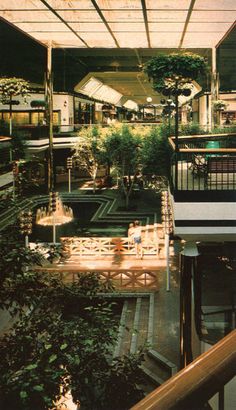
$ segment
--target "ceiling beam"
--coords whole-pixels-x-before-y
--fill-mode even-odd
[[[90,47],[86,41],[81,37],[78,34],[61,16],[46,2],[48,1],[43,0],[39,0],[59,19],[59,20],[68,27],[71,32],[73,32],[73,33],[86,47],[90,48]]]
[[[178,48],[182,48],[183,43],[184,39],[187,29],[191,16],[194,6],[196,0],[191,0],[191,1],[187,15],[187,16],[184,26],[182,34]]]
[[[113,39],[118,49],[119,47],[120,49],[120,46],[114,34],[109,25],[100,8],[97,4],[97,2],[95,0],[91,0],[92,3],[96,10],[106,27]]]
[[[148,47],[151,48],[151,44],[150,37],[148,21],[147,14],[146,2],[145,0],[141,0],[143,14],[145,27],[147,39]]]

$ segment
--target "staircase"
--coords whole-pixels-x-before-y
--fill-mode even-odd
[[[130,353],[135,353],[139,351],[141,347],[145,346],[146,348],[145,359],[142,365],[142,369],[145,375],[146,375],[147,385],[144,386],[146,393],[148,393],[168,379],[177,372],[177,367],[166,358],[155,350],[153,346],[153,337],[155,322],[155,317],[156,313],[155,308],[155,296],[154,292],[150,293],[143,293],[135,293],[125,294],[119,329],[117,344],[114,350],[113,357],[120,356]]]

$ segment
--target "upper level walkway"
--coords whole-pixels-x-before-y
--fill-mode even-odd
[[[235,190],[236,186],[236,134],[208,134],[210,135],[178,136],[179,146],[179,150],[173,155],[172,170],[172,178],[174,190],[187,191],[208,191]],[[173,137],[168,140],[175,151],[175,140]]]

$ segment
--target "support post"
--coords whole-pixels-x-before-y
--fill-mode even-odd
[[[15,178],[16,178],[13,172],[13,187],[12,196],[13,200],[15,200],[15,196],[16,182]]]
[[[175,161],[175,190],[178,190],[178,160],[179,142],[178,138],[179,136],[179,129],[178,131],[179,125],[179,115],[178,111],[179,107],[178,94],[178,80],[176,80],[175,85],[175,154],[176,152]]]
[[[185,244],[185,249],[181,253],[180,280],[180,369],[185,367],[192,362],[193,358],[192,347],[192,278],[194,266],[195,258],[199,255],[197,247],[195,243],[190,242]]]
[[[46,107],[45,105],[46,111],[46,122],[48,126],[49,130],[49,146],[48,151],[49,149],[48,162],[48,192],[52,191],[54,187],[53,168],[53,96],[52,73],[52,48],[50,43],[47,48],[47,63],[46,84],[46,88],[45,92],[46,96]]]
[[[25,235],[25,247],[28,248],[29,246],[29,239],[28,235]]]
[[[219,96],[219,77],[217,72],[216,59],[216,47],[212,48],[212,62],[211,89],[211,129],[214,128],[215,122],[216,122],[216,118],[212,101],[217,100],[218,100]]]
[[[53,244],[56,244],[56,227],[55,218],[55,214],[53,211]]]
[[[69,167],[68,172],[68,192],[71,193],[71,170]]]
[[[166,291],[170,291],[170,258],[170,254],[169,243],[170,245],[169,237],[169,233],[165,233],[165,244],[166,262]]]

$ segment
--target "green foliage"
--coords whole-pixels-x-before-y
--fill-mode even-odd
[[[114,126],[108,128],[106,139],[104,143],[106,151],[107,151],[112,162],[113,166],[115,166],[120,175],[122,176],[136,173],[137,166],[139,162],[139,150],[141,139],[139,135],[133,131],[132,127],[126,124]]]
[[[181,53],[161,54],[157,56],[150,59],[146,64],[144,70],[147,74],[149,78],[151,78],[156,86],[165,87],[165,80],[171,79],[172,81],[178,78],[178,80],[183,79],[187,82],[191,82],[193,80],[199,80],[199,78],[207,73],[207,65],[204,58],[196,54],[188,52]]]
[[[10,78],[2,77],[4,78],[0,78],[0,92],[2,95],[2,99],[5,100],[14,96],[20,95],[25,96],[29,95],[29,82],[21,78],[18,78],[14,77]]]
[[[74,147],[75,152],[73,155],[75,158],[78,165],[89,173],[94,182],[94,192],[95,190],[95,181],[97,174],[98,168],[104,161],[104,155],[101,126],[94,125],[96,126],[83,127],[78,135],[78,139]]]
[[[140,159],[140,154],[142,135],[142,128],[135,127],[135,128],[126,124],[119,124],[112,126],[107,129],[106,138],[104,141],[104,147],[106,154],[110,159],[111,165],[115,168],[117,175],[120,179],[122,189],[126,199],[126,208],[128,208],[130,195],[131,195],[135,178],[132,179],[131,176],[135,176],[139,171]],[[124,184],[124,176],[128,177],[128,184]]]
[[[78,135],[78,139],[75,145],[74,150],[75,150],[74,157],[76,158],[76,162],[81,166],[81,168],[85,169],[89,172],[92,177],[96,174],[98,166],[101,162],[102,154],[102,142],[100,137],[101,133],[99,127],[95,125],[90,127],[83,127]]]
[[[142,165],[142,172],[145,176],[147,174],[152,174],[164,176],[169,177],[170,171],[170,160],[171,150],[166,136],[164,132],[162,132],[163,128],[161,127],[152,127],[149,134],[142,142],[142,157],[141,161]]]
[[[12,135],[11,140],[12,156],[13,160],[19,160],[25,158],[26,142],[26,141],[23,134],[22,133],[18,131],[17,133],[15,130],[13,137]]]
[[[219,111],[224,110],[226,109],[228,104],[227,105],[226,101],[222,100],[213,100],[213,102],[212,100],[213,108],[215,111]]]
[[[179,131],[180,135],[203,135],[207,133],[209,133],[197,123],[189,123],[187,124],[181,124]]]
[[[105,301],[99,296],[99,292],[103,292],[108,290],[102,283],[98,274],[94,273],[87,274],[83,273],[79,274],[77,282],[64,284],[56,274],[34,270],[32,265],[40,262],[39,256],[26,249],[16,248],[4,240],[1,247],[0,269],[1,273],[1,283],[0,292],[1,308],[7,309],[13,314],[18,314],[11,330],[0,339],[0,399],[2,407],[14,410],[38,410],[55,409],[57,399],[71,389],[74,401],[81,400],[83,408],[103,410],[109,393],[110,400],[117,391],[120,379],[120,396],[126,405],[124,409],[135,402],[141,391],[136,387],[137,377],[137,368],[142,358],[129,358],[120,359],[120,378],[113,382],[114,392],[110,389],[110,377],[114,378],[116,372],[112,358],[112,354],[117,336],[117,319],[114,313],[114,305]]]

